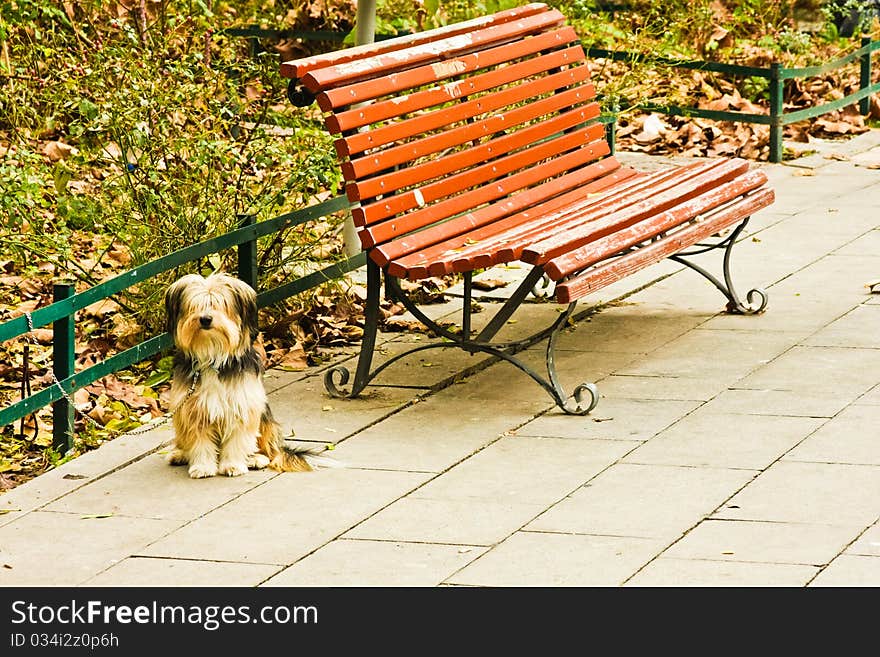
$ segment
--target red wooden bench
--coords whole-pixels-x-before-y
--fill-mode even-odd
[[[545,388],[564,412],[586,414],[595,406],[599,395],[593,383],[580,384],[570,396],[559,387],[553,361],[555,339],[581,297],[665,258],[672,258],[702,273],[726,296],[728,313],[763,312],[767,299],[763,290],[751,290],[744,305],[734,291],[728,266],[731,250],[752,213],[774,202],[765,174],[739,158],[716,158],[647,173],[622,165],[610,152],[586,58],[578,37],[559,11],[535,2],[522,7],[412,35],[282,63],[291,101],[301,106],[316,99],[335,142],[358,235],[367,256],[368,293],[365,334],[351,391],[341,390],[351,376],[343,366],[328,371],[324,383],[332,396],[357,395],[387,364],[371,371],[382,276],[387,290],[434,331],[468,352],[487,352],[515,364]],[[429,319],[402,291],[398,281],[451,274],[462,273],[465,295],[461,334],[450,332]],[[518,259],[534,268],[484,328],[472,336],[470,316],[471,275],[476,271]],[[569,306],[553,325],[527,341],[499,344],[491,341],[543,277],[555,282],[555,300]],[[539,337],[548,337],[546,379],[513,355]],[[716,248],[724,249],[722,281],[686,257]]]

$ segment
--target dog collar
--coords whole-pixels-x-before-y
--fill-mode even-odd
[[[220,368],[212,362],[207,363],[203,365],[197,359],[193,358],[191,366],[191,375],[194,377],[200,376],[204,371],[209,370],[213,370],[219,374]]]

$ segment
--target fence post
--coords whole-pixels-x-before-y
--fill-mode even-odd
[[[63,381],[74,374],[75,356],[75,323],[73,314],[59,319],[52,324],[53,338],[53,373],[58,381]],[[74,407],[65,395],[53,403],[53,448],[63,455],[74,447]],[[53,303],[69,298],[75,294],[75,285],[71,282],[54,283],[53,290]]]
[[[257,242],[255,238],[246,242],[239,244],[237,248],[238,266],[238,278],[247,283],[257,291],[258,277]],[[255,224],[255,215],[251,214],[238,214],[239,224],[239,228]]]
[[[871,52],[865,52],[860,57],[860,83],[859,87],[860,91],[865,89],[871,85]],[[859,110],[862,115],[867,115],[870,111],[870,97],[866,97],[859,100]],[[868,46],[871,42],[871,36],[862,34],[861,39],[861,48]]]
[[[609,145],[611,155],[615,155],[616,151],[617,118],[619,113],[619,105],[615,103],[610,107],[611,119],[605,123],[605,133],[606,139]]]
[[[775,62],[770,65],[770,122],[769,150],[769,162],[780,163],[783,158],[783,147],[782,143],[783,131],[782,119],[783,115],[783,81],[780,77],[781,64]]]

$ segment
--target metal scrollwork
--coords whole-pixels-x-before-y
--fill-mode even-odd
[[[345,366],[335,366],[326,372],[323,379],[325,388],[330,396],[336,398],[345,398],[351,394],[340,388],[347,384],[350,379],[350,372]],[[338,375],[338,382],[334,380],[336,375]]]

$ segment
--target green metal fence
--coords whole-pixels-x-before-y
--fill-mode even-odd
[[[267,290],[259,290],[257,278],[257,240],[261,237],[349,208],[346,196],[338,196],[321,203],[259,222],[249,215],[240,217],[240,227],[223,235],[188,246],[123,273],[75,295],[72,282],[55,283],[53,304],[32,311],[30,326],[26,315],[20,316],[0,324],[0,341],[27,337],[30,330],[51,324],[53,333],[53,353],[52,372],[57,382],[0,410],[0,427],[13,423],[50,404],[53,408],[53,447],[64,453],[74,445],[74,409],[69,397],[76,391],[106,376],[152,356],[170,347],[172,343],[168,333],[162,333],[112,356],[100,363],[76,372],[74,346],[75,316],[77,311],[169,270],[230,248],[237,247],[237,275],[258,290],[258,305],[262,307],[276,303],[342,275],[363,265],[366,259],[360,254],[334,263],[300,278]]]
[[[713,62],[677,60],[643,55],[639,53],[585,47],[588,57],[610,59],[615,61],[638,62],[720,73],[733,76],[765,78],[769,82],[769,114],[713,110],[669,105],[638,104],[638,109],[670,115],[705,118],[713,120],[763,124],[770,127],[769,161],[777,163],[783,160],[783,129],[785,125],[811,118],[858,103],[861,114],[869,113],[869,96],[880,90],[880,82],[871,83],[871,55],[880,48],[880,41],[874,41],[863,35],[860,48],[849,54],[822,65],[802,68],[785,68],[776,62],[765,68]],[[814,77],[834,71],[854,61],[859,61],[860,82],[858,91],[821,105],[788,112],[784,111],[783,94],[785,80]]]

